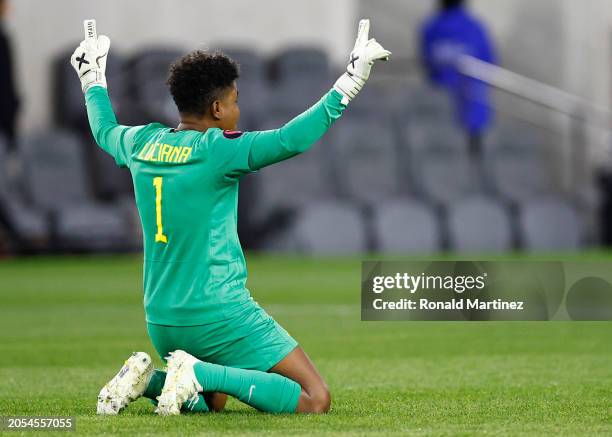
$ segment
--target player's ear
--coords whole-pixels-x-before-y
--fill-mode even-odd
[[[211,113],[214,119],[217,120],[221,120],[223,117],[223,110],[222,105],[220,100],[215,100],[211,105]]]

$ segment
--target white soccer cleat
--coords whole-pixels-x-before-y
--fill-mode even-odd
[[[142,396],[150,380],[153,373],[153,366],[151,358],[146,352],[134,352],[131,357],[126,360],[123,367],[119,371],[101,390],[98,397],[97,410],[97,414],[102,415],[116,415],[122,410],[131,402]]]
[[[167,361],[168,370],[164,386],[161,394],[158,398],[158,405],[155,412],[160,415],[179,415],[181,408],[186,401],[190,399],[195,399],[198,393],[204,390],[197,380],[194,371],[194,364],[201,361],[180,349],[169,354]]]

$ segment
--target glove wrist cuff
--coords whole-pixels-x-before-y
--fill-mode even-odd
[[[94,87],[101,87],[105,89],[107,89],[107,87],[106,83],[98,82],[95,82],[85,85],[82,86],[83,94],[86,94],[88,90]]]
[[[334,85],[334,89],[340,93],[343,97],[342,102],[344,104],[348,104],[361,90],[365,84],[365,80],[362,79],[347,72],[342,75],[336,82]]]
[[[80,77],[81,81],[82,90],[84,94],[93,86],[100,86],[107,89],[107,84],[106,79],[103,73],[100,71],[91,70],[93,71],[89,71]]]

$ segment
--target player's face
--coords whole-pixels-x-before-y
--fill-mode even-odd
[[[238,91],[235,81],[227,93],[225,93],[221,101],[221,105],[223,108],[223,117],[220,127],[224,130],[237,130],[240,116],[240,110],[238,104]]]

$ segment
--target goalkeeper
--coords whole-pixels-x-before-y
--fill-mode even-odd
[[[318,103],[277,130],[244,133],[237,130],[240,113],[237,88],[238,70],[237,64],[223,54],[194,51],[177,60],[171,67],[167,83],[180,114],[180,121],[176,129],[156,123],[131,128],[117,123],[106,88],[105,69],[110,42],[106,36],[97,36],[94,19],[85,22],[85,38],[70,59],[81,81],[92,133],[99,146],[112,156],[118,165],[130,169],[144,237],[144,302],[148,333],[158,354],[167,360],[167,373],[153,369],[150,357],[145,352],[134,353],[113,379],[103,387],[98,398],[98,414],[116,414],[141,395],[151,399],[157,404],[156,413],[165,415],[223,409],[228,394],[262,411],[278,413],[323,413],[329,410],[331,401],[327,386],[309,358],[292,337],[253,300],[246,286],[247,270],[237,233],[237,204],[239,180],[244,175],[295,156],[305,151],[327,131],[365,84],[374,61],[389,58],[390,53],[369,36],[369,20],[362,20],[347,70]]]

